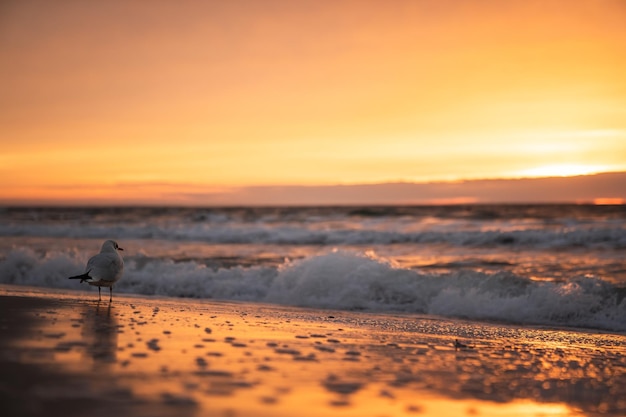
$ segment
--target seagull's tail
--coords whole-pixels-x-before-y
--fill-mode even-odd
[[[91,279],[91,277],[89,275],[90,271],[87,271],[86,273],[76,276],[69,277],[69,279],[78,279],[82,280],[79,282],[82,283],[86,281]]]

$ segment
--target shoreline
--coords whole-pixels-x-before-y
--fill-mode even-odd
[[[114,293],[113,303],[97,301],[90,292],[0,285],[0,364],[3,370],[0,382],[0,403],[15,416],[72,415],[187,415],[353,415],[357,416],[406,415],[523,415],[543,413],[553,415],[623,415],[626,410],[626,335],[559,329],[531,328],[456,320],[310,309],[239,302],[161,298]],[[468,347],[455,349],[455,339]]]
[[[595,335],[613,335],[617,337],[626,337],[626,331],[590,327],[534,323],[519,323],[487,319],[473,319],[465,317],[450,317],[402,311],[380,311],[356,310],[302,306],[253,300],[247,301],[232,299],[179,297],[157,294],[144,294],[124,292],[113,292],[113,304],[117,298],[126,299],[124,298],[143,300],[147,302],[168,302],[176,304],[197,304],[239,306],[254,306],[263,309],[305,312],[310,312],[314,315],[354,316],[377,317],[383,320],[387,319],[452,322],[451,323],[515,329],[524,329],[533,331],[566,332]],[[0,283],[0,296],[7,294],[13,296],[36,294],[46,298],[71,299],[98,302],[96,288],[85,285],[74,288],[62,288]],[[103,296],[101,303],[108,303],[108,296]]]

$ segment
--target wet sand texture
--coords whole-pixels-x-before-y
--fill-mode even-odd
[[[353,416],[540,415],[563,416],[626,415],[626,336],[559,329],[526,328],[402,315],[383,315],[288,308],[256,304],[214,302],[118,296],[111,302],[97,302],[90,294],[1,286],[0,293],[0,402],[4,416],[187,416],[311,416],[330,415]]]

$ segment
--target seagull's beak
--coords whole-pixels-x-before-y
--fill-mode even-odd
[[[121,251],[125,250],[124,249],[120,247],[116,248]]]

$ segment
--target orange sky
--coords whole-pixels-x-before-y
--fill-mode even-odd
[[[208,192],[250,186],[355,184],[583,174],[606,171],[626,171],[626,2],[621,0],[537,1],[415,1],[109,1],[24,1],[4,1],[0,5],[0,201],[65,201],[138,198],[155,201],[164,198],[161,188]]]

